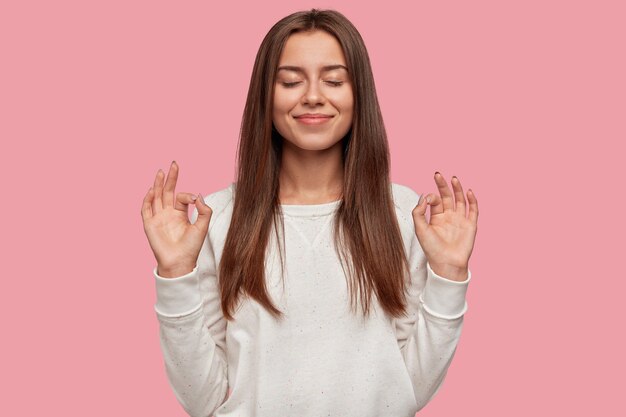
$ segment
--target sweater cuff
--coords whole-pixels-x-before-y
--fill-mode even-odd
[[[154,267],[153,272],[155,279],[157,299],[154,309],[160,315],[167,317],[180,317],[194,312],[202,306],[202,301],[199,286],[199,281],[198,266],[196,265],[192,271],[179,277],[171,278],[166,278],[162,277],[157,274],[157,267]]]
[[[462,281],[451,280],[438,275],[432,270],[427,261],[427,280],[423,291],[420,298],[426,311],[434,316],[445,319],[456,319],[464,315],[467,310],[466,294],[469,283],[471,279],[471,272],[468,268],[468,275],[466,280]]]

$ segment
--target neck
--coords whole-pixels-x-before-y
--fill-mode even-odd
[[[280,188],[279,197],[281,204],[318,204],[335,201],[341,198],[343,186],[343,153],[341,140],[333,147],[323,150],[305,150],[293,146],[284,140],[279,181]]]

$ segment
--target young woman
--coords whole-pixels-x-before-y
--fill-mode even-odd
[[[237,181],[205,197],[174,191],[180,167],[173,161],[165,181],[161,169],[143,202],[142,215],[145,231],[158,264],[153,270],[157,291],[156,312],[167,375],[177,399],[190,416],[380,416],[414,416],[439,390],[456,349],[467,307],[465,296],[471,276],[468,265],[476,234],[478,212],[476,196],[468,191],[466,200],[459,179],[452,177],[452,191],[440,173],[434,179],[440,194],[419,195],[408,187],[390,182],[388,145],[367,51],[358,30],[337,11],[313,9],[289,15],[275,24],[263,40],[256,58],[244,113],[238,152]],[[187,206],[195,205],[190,222]],[[429,223],[425,217],[427,206],[431,207]]]

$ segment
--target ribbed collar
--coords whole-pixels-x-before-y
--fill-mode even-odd
[[[342,200],[337,200],[332,202],[317,204],[305,205],[301,205],[281,204],[281,209],[285,215],[302,217],[306,217],[326,215],[333,213],[337,208]]]

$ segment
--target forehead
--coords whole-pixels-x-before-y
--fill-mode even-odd
[[[284,47],[279,60],[279,66],[286,67],[299,67],[305,70],[325,70],[341,68],[342,67],[331,67],[339,65],[346,68],[346,61],[341,46],[336,38],[332,35],[324,31],[319,30],[312,32],[298,32],[290,35]]]

